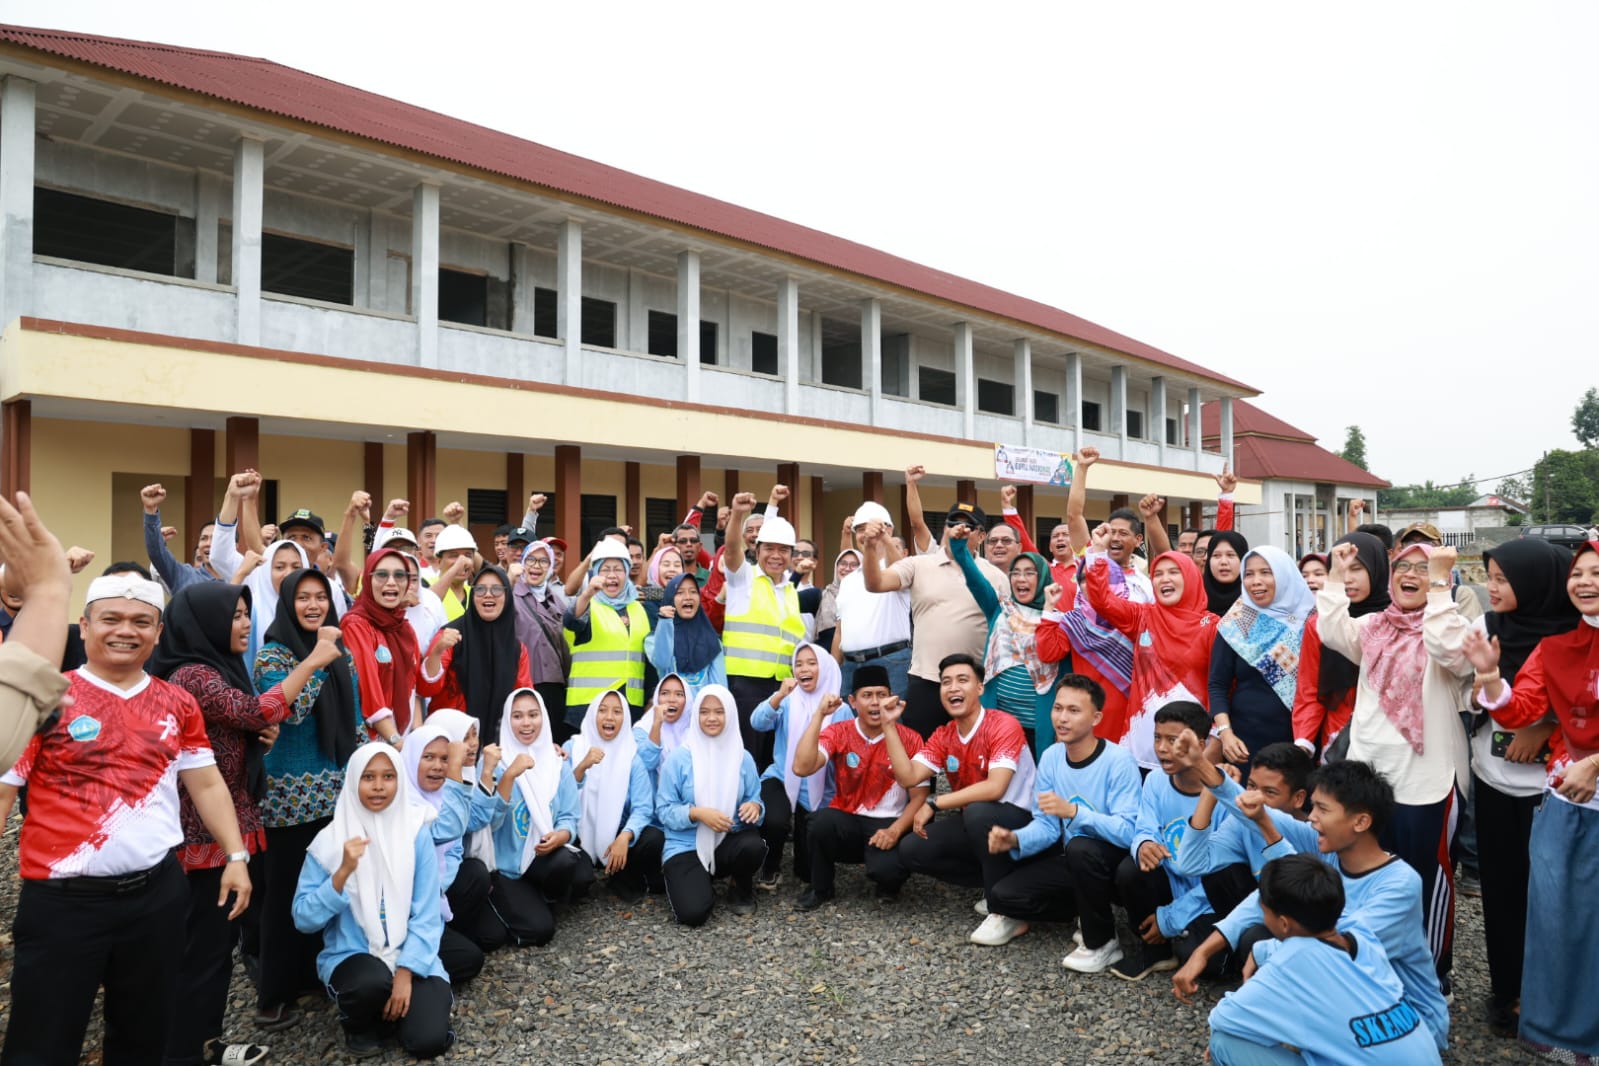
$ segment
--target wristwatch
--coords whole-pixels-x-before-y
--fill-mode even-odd
[[[402,735],[397,733],[387,738],[386,742],[393,747],[399,747],[403,741]]]
[[[229,853],[226,856],[228,863],[239,862],[247,865],[250,860],[250,854],[246,849],[241,851]]]
[[[937,796],[930,791],[925,802],[927,807],[936,811],[939,809],[937,801]]]
[[[1429,583],[1429,587],[1439,589],[1445,589],[1451,587],[1451,582],[1444,580],[1431,580]]]

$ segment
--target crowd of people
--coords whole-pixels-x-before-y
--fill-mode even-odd
[[[906,470],[909,529],[868,500],[845,522],[831,572],[783,512],[790,493],[703,495],[678,527],[646,545],[625,528],[606,529],[580,560],[538,528],[543,495],[480,547],[455,503],[410,529],[410,504],[352,493],[335,535],[310,509],[261,525],[258,472],[238,472],[188,563],[170,554],[159,484],[142,491],[148,563],[118,562],[92,581],[75,630],[65,628],[67,575],[93,556],[60,548],[25,498],[0,502],[6,641],[0,645],[0,712],[19,716],[0,789],[0,815],[24,794],[11,1018],[0,1063],[76,1062],[97,989],[105,988],[104,1062],[249,1063],[268,1053],[222,1032],[235,950],[254,989],[258,1029],[301,1025],[301,996],[332,996],[350,1055],[375,1055],[388,1040],[423,1058],[451,1047],[453,996],[483,968],[486,953],[549,944],[568,909],[601,889],[627,902],[660,892],[683,927],[775,904],[785,874],[799,883],[794,909],[840,906],[837,865],[853,863],[884,902],[917,875],[981,891],[972,944],[998,949],[1043,922],[1076,926],[1063,981],[1169,973],[1175,997],[1189,1003],[1202,982],[1234,984],[1210,1013],[1215,1063],[1436,1062],[1448,1041],[1459,824],[1473,812],[1492,991],[1491,1025],[1562,1062],[1599,1055],[1599,1012],[1584,1008],[1599,922],[1582,894],[1599,844],[1599,542],[1576,552],[1526,538],[1486,552],[1489,611],[1454,578],[1455,553],[1428,527],[1353,527],[1328,552],[1297,559],[1232,530],[1234,478],[1220,475],[1215,528],[1168,531],[1154,494],[1090,527],[1084,510],[1097,452],[1078,453],[1064,519],[1039,550],[1004,485],[1000,517],[959,501],[933,533],[920,505],[921,467]]]

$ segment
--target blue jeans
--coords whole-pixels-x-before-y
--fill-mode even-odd
[[[909,646],[896,652],[860,663],[853,662],[846,657],[840,665],[841,679],[841,694],[847,698],[853,691],[852,681],[856,669],[863,666],[874,665],[883,667],[888,673],[891,691],[903,698],[908,688],[908,672],[911,661],[912,650]]]

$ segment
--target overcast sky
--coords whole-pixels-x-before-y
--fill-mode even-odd
[[[268,7],[6,0],[3,20],[258,55],[793,220],[1061,307],[1256,386],[1261,405],[1338,449],[1351,422],[1365,428],[1371,469],[1397,483],[1493,476],[1528,468],[1545,448],[1576,446],[1568,419],[1584,388],[1599,383],[1599,62],[1599,3],[1127,3],[1123,4],[809,3],[366,5],[277,0]]]

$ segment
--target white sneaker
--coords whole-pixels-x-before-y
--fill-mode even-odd
[[[1084,939],[1080,927],[1073,930],[1072,939],[1078,948],[1084,948]]]
[[[1029,928],[1028,923],[1002,915],[989,914],[969,938],[973,943],[986,946],[1000,946],[1027,932]]]
[[[986,897],[981,897],[974,905],[973,910],[979,915],[985,917],[989,916],[989,909],[986,901]]]
[[[1117,939],[1113,937],[1098,949],[1088,949],[1079,942],[1079,946],[1062,960],[1062,967],[1076,972],[1089,974],[1103,972],[1123,958],[1123,952]]]

